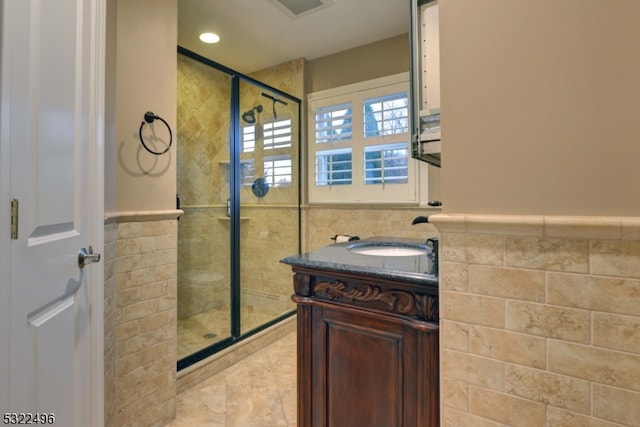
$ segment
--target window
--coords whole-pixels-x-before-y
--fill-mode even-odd
[[[242,186],[251,186],[256,177],[264,177],[271,188],[291,187],[293,175],[292,150],[293,127],[291,118],[286,118],[258,125],[251,124],[242,126],[242,149],[240,162]]]
[[[352,153],[351,149],[337,149],[333,150],[327,150],[316,152],[316,176],[315,181],[317,186],[334,185],[343,185],[352,183]]]
[[[263,164],[264,170],[264,176],[270,186],[277,187],[287,186],[291,185],[292,177],[292,164],[290,155],[280,156],[266,157]]]
[[[364,100],[364,137],[373,137],[383,135],[404,134],[408,133],[409,126],[408,117],[408,99],[406,91],[400,93],[368,99]]]
[[[242,151],[246,153],[255,151],[256,129],[255,125],[251,125],[242,127]]]
[[[409,153],[407,144],[403,143],[395,144],[369,146],[365,147],[365,184],[402,183],[407,183],[408,179],[408,165]]]
[[[270,123],[263,124],[264,150],[273,149],[291,147],[292,138],[291,131],[292,131],[291,118]]]
[[[351,139],[352,132],[351,107],[349,102],[344,104],[327,106],[318,108],[315,117],[315,139],[316,143],[320,144]]]
[[[410,162],[409,106],[408,93],[408,75],[402,74],[312,94],[309,98],[309,118],[310,122],[309,143],[309,163],[312,167],[309,178],[309,195],[311,203],[413,203],[418,201],[416,186],[417,174],[414,162]]]

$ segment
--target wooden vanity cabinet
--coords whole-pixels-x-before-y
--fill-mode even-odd
[[[387,279],[375,279],[338,272],[331,273],[293,266],[295,294],[292,299],[297,303],[298,340],[298,427],[434,427],[439,426],[437,288],[412,285]]]

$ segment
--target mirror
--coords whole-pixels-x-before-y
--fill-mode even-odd
[[[412,145],[412,157],[438,167],[441,166],[440,106],[439,13],[437,0],[411,0],[410,15],[411,30],[410,34],[411,86],[412,99],[411,110]]]

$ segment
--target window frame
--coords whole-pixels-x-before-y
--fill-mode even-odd
[[[402,92],[407,93],[407,111],[409,115],[410,108],[409,73],[401,73],[389,76],[316,92],[309,94],[307,102],[308,128],[308,148],[307,152],[308,170],[308,194],[309,204],[404,204],[415,205],[419,203],[419,169],[411,156],[411,144],[410,125],[407,126],[407,132],[387,135],[365,137],[364,116],[364,102],[369,99],[387,96]],[[365,184],[365,149],[370,146],[391,144],[406,143],[408,175],[407,183],[393,183]],[[316,111],[320,108],[351,103],[352,115],[352,139],[316,143]],[[348,185],[316,185],[316,153],[328,150],[348,149],[352,149],[352,183]]]

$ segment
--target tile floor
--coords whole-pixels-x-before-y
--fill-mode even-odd
[[[257,427],[296,426],[296,333],[293,332],[241,361],[177,396],[177,419],[166,427],[196,427],[200,426],[223,427]]]

